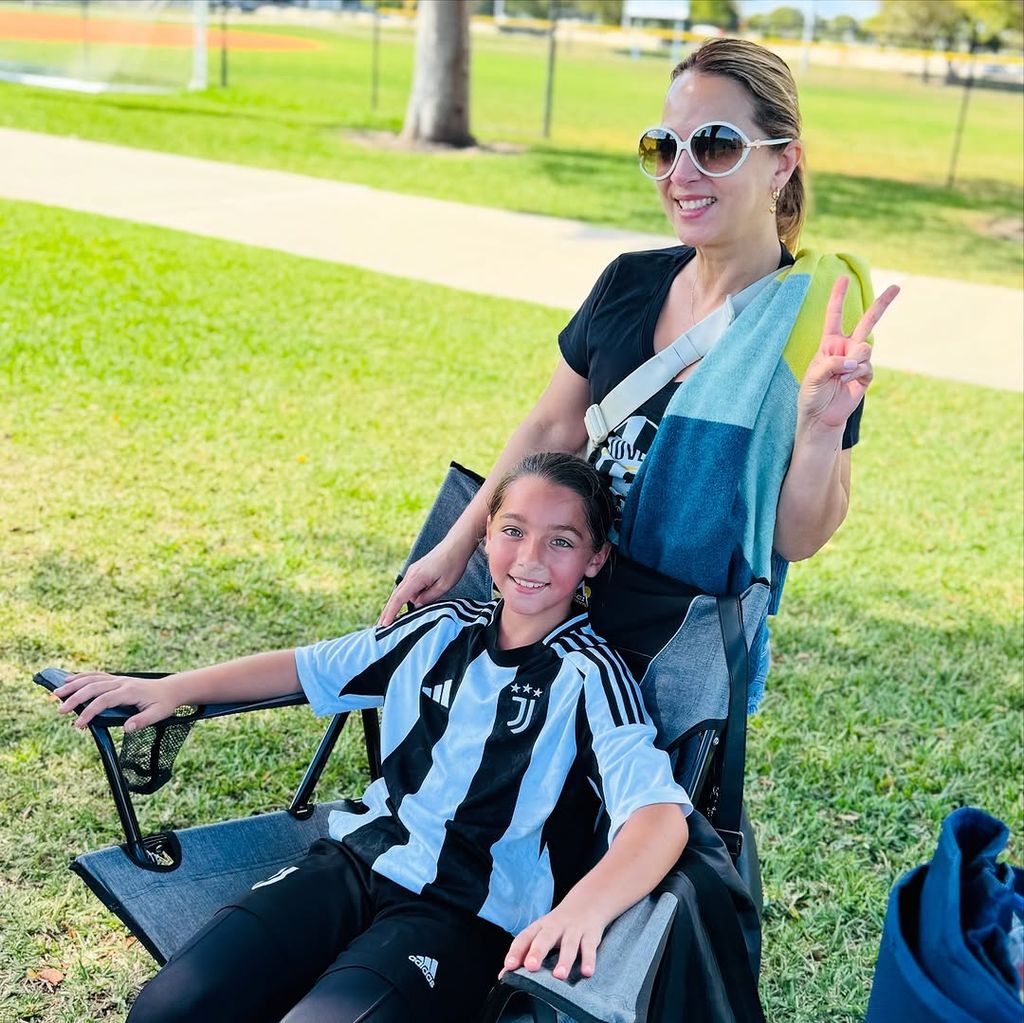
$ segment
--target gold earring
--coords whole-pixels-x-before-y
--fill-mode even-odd
[[[769,207],[769,213],[774,215],[777,210],[777,204],[781,193],[779,189],[774,189],[771,194],[771,203]]]

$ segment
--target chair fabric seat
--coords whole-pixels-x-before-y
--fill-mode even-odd
[[[244,894],[250,887],[303,856],[312,842],[326,834],[329,812],[346,808],[346,800],[317,805],[309,818],[301,821],[284,811],[178,830],[182,861],[172,870],[147,870],[135,864],[120,845],[78,856],[72,868],[162,964],[221,907]],[[536,996],[556,1008],[574,1005],[572,1016],[557,1011],[552,1019],[585,1023],[635,1023],[641,1017],[676,910],[676,897],[668,893],[646,898],[626,912],[608,930],[599,949],[599,969],[593,978],[582,978],[576,969],[568,981],[557,981],[548,968],[532,975],[523,969],[505,977],[509,987]],[[535,1016],[511,1009],[502,1015],[502,1023],[535,1023]]]
[[[218,909],[241,895],[255,884],[302,857],[315,840],[326,835],[329,812],[346,807],[345,801],[317,805],[308,820],[298,820],[285,810],[176,831],[181,850],[181,862],[172,870],[150,870],[137,866],[120,845],[84,854],[75,859],[72,866],[104,904],[117,915],[162,964]]]

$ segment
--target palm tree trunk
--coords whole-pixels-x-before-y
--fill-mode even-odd
[[[469,22],[471,6],[468,0],[419,0],[417,18],[415,66],[413,84],[402,133],[403,140],[411,142],[424,141],[462,147],[475,143],[469,129]]]

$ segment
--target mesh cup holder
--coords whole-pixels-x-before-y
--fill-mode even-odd
[[[182,706],[177,709],[174,716],[132,733],[124,733],[118,758],[128,789],[133,793],[149,795],[160,789],[171,777],[173,764],[197,718],[198,708],[194,706]]]

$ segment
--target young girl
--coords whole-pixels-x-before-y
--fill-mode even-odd
[[[551,948],[560,947],[555,975],[565,978],[578,957],[582,975],[593,974],[597,946],[607,924],[656,885],[678,859],[687,839],[688,796],[673,780],[667,756],[653,745],[654,732],[635,683],[617,655],[598,638],[572,603],[580,581],[597,573],[607,557],[611,504],[594,469],[573,455],[531,455],[504,476],[491,497],[485,540],[490,570],[501,599],[487,604],[453,600],[413,611],[392,624],[294,650],[265,653],[155,681],[91,673],[74,675],[57,692],[66,713],[91,700],[75,722],[81,729],[105,707],[138,706],[124,728],[131,731],[169,716],[178,705],[258,699],[303,690],[316,714],[382,705],[382,777],[367,787],[363,813],[332,813],[328,838],[315,842],[305,857],[257,884],[235,904],[221,909],[144,988],[131,1011],[129,1023],[175,1020],[398,1023],[414,1019],[450,1023],[474,1017],[500,969],[537,969]],[[596,788],[609,820],[607,853],[585,876],[577,802]]]

